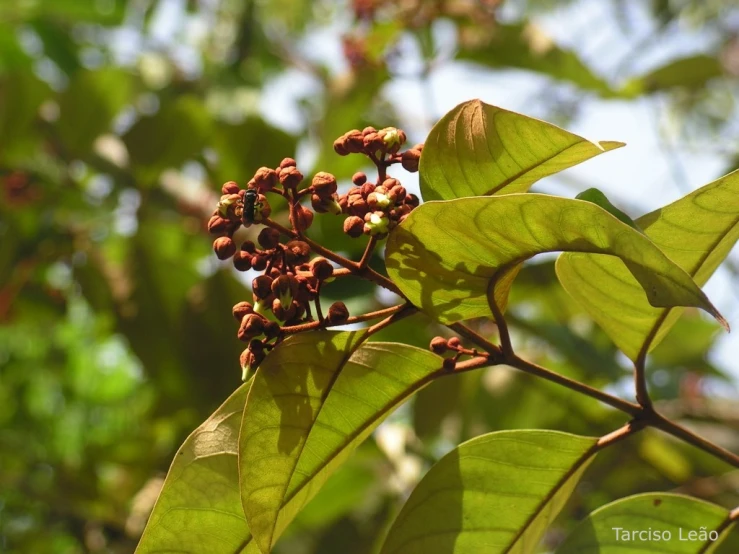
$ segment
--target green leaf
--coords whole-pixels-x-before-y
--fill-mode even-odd
[[[170,167],[178,167],[186,160],[196,155],[206,146],[211,130],[210,118],[200,99],[192,95],[180,96],[176,101],[163,103],[162,107],[155,115],[142,118],[136,122],[122,138],[129,151],[132,165],[136,165],[158,169]]]
[[[527,24],[519,24],[509,25],[497,24],[493,33],[489,33],[489,38],[485,43],[465,46],[458,52],[457,59],[470,61],[494,68],[520,68],[549,76],[555,79],[569,82],[584,90],[595,92],[606,99],[618,95],[606,81],[596,74],[572,51],[559,47],[535,25]]]
[[[653,242],[676,264],[689,274],[699,286],[703,285],[728,254],[739,237],[739,170],[695,191],[676,202],[638,218],[635,222]],[[582,305],[622,351],[634,361],[644,345],[650,350],[659,343],[680,315],[683,310],[665,310],[650,306],[644,297],[635,278],[618,261],[602,256],[566,253],[559,257],[556,266],[557,274],[564,288]]]
[[[488,292],[497,281],[526,259],[543,252],[568,251],[609,254],[620,259],[639,283],[652,305],[663,307],[692,306],[703,308],[722,321],[721,316],[689,276],[666,256],[646,237],[592,203],[538,194],[517,194],[495,197],[479,197],[427,203],[416,209],[389,237],[386,250],[386,263],[389,275],[411,302],[443,323],[490,315]],[[495,288],[495,299],[504,308],[506,291]]]
[[[632,97],[644,93],[650,93],[662,91],[674,88],[700,89],[705,87],[709,80],[725,75],[721,62],[715,56],[698,55],[675,60],[638,78],[629,81],[624,87],[624,91]]]
[[[57,126],[59,136],[67,149],[76,156],[81,156],[88,152],[94,140],[100,135],[109,130],[113,119],[130,99],[131,87],[131,75],[123,71],[112,69],[77,72],[69,86],[59,99],[60,117]]]
[[[475,100],[458,105],[444,116],[432,129],[425,143],[420,162],[420,186],[424,200],[451,199],[461,197],[525,192],[539,179],[556,173],[610,150],[621,147],[624,143],[608,141],[597,144],[551,124]]]
[[[167,475],[161,492],[137,549],[137,554],[169,552],[240,552],[251,536],[241,507],[237,456],[239,427],[250,383],[246,383],[240,387],[199,427],[189,436],[177,452]]]
[[[594,188],[590,188],[576,195],[575,199],[584,200],[596,204],[624,223],[637,230],[641,231],[630,216],[613,205],[601,190]]]
[[[729,534],[732,526],[729,522],[729,511],[721,507],[701,500],[677,494],[659,493],[649,493],[632,496],[613,502],[593,512],[582,521],[555,552],[563,554],[577,553],[622,554],[650,554],[654,552],[669,554],[700,554],[713,552],[715,547]],[[717,542],[698,538],[702,527],[706,533],[720,529]],[[623,533],[628,531],[652,531],[649,535],[643,534],[628,541]],[[689,535],[694,531],[696,535]]]
[[[263,119],[256,117],[250,117],[238,125],[233,125],[221,122],[216,125],[213,140],[213,146],[218,156],[218,160],[214,167],[219,189],[221,183],[231,180],[241,182],[247,181],[253,176],[257,169],[265,165],[276,167],[283,158],[295,156],[297,141],[295,137],[266,123]]]
[[[400,344],[372,342],[359,348],[364,332],[335,332],[323,331],[291,337],[272,352],[257,372],[244,415],[240,437],[240,458],[242,500],[247,521],[262,552],[268,552],[302,507],[313,497],[329,476],[392,410],[414,392],[442,373],[440,358],[430,352]]]
[[[483,552],[487,554],[534,552],[541,536],[563,507],[589,463],[594,458],[597,439],[552,431],[534,430],[499,431],[478,437],[458,446],[433,466],[412,493],[395,521],[381,550],[381,554],[441,554]]]

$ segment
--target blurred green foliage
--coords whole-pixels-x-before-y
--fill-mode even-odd
[[[728,21],[731,2],[652,2],[646,13],[659,29],[650,40],[681,33],[680,22],[709,27],[713,38],[707,54],[679,58],[623,82],[599,74],[572,49],[554,44],[531,21],[568,2],[534,1],[510,8],[500,2],[371,1],[103,0],[5,0],[0,3],[0,477],[0,550],[8,552],[132,552],[174,452],[189,433],[239,385],[239,346],[230,307],[251,294],[231,269],[214,262],[204,224],[224,180],[247,181],[258,166],[276,166],[284,156],[315,159],[312,169],[331,171],[344,180],[358,169],[356,160],[334,156],[331,141],[350,128],[404,123],[401,102],[388,98],[388,85],[401,78],[408,58],[422,80],[440,64],[459,58],[485,73],[512,69],[537,74],[581,100],[590,95],[632,101],[656,93],[685,114],[697,132],[724,132],[734,105],[724,103],[722,92],[736,85],[738,46]],[[593,436],[613,429],[614,414],[590,400],[502,367],[424,388],[413,403],[398,410],[330,481],[288,530],[278,549],[290,553],[370,552],[425,469],[456,444],[485,431],[544,427]],[[512,292],[510,314],[517,342],[531,359],[596,386],[622,390],[630,372],[607,337],[564,296],[548,260],[525,265]],[[711,478],[725,468],[716,460],[650,431],[622,445],[634,455],[606,450],[590,468],[565,512],[570,520],[627,493],[677,489],[728,507],[739,504],[736,472]],[[735,391],[725,386],[728,377],[705,357],[716,335],[716,325],[688,312],[651,357],[652,391],[668,412],[699,428],[703,434],[736,449],[739,424]],[[323,215],[310,230],[315,240],[358,259],[364,245],[340,234],[340,220]],[[393,338],[378,332],[375,340],[399,340],[423,347],[438,330],[419,314],[393,327]],[[353,314],[382,305],[387,299],[367,287],[339,285],[326,292],[346,300]],[[295,101],[292,112],[276,115],[271,93],[287,88]],[[613,1],[613,16],[628,30],[623,2]],[[452,48],[440,28],[454,30]],[[725,543],[724,552],[737,552],[736,540]],[[563,537],[553,534],[545,539],[552,546]],[[719,388],[728,391],[717,397],[704,394]],[[480,325],[478,331],[493,336],[494,329]]]

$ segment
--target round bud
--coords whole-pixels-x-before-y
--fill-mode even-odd
[[[313,276],[320,281],[322,281],[332,276],[334,269],[329,261],[322,257],[317,257],[312,260],[310,265],[310,269]]]
[[[447,349],[447,342],[445,338],[438,336],[432,339],[430,345],[430,349],[435,353],[440,355],[445,353]]]
[[[264,299],[268,297],[272,292],[271,288],[273,279],[270,277],[265,275],[261,275],[252,280],[252,290],[255,296],[260,299]]]
[[[232,239],[228,237],[220,237],[215,240],[213,244],[213,248],[217,257],[221,260],[225,260],[233,256],[236,251],[236,247]]]
[[[221,190],[223,195],[239,194],[240,188],[237,183],[233,181],[229,181],[223,185]]]
[[[344,222],[343,228],[345,233],[351,237],[355,238],[360,237],[363,232],[364,223],[363,218],[353,215],[346,218]]]
[[[257,239],[259,243],[263,248],[268,249],[272,249],[276,247],[279,243],[280,234],[278,230],[268,227],[264,227],[260,232]]]
[[[337,182],[335,176],[326,172],[319,172],[313,177],[312,184],[314,191],[320,196],[324,197],[329,196],[337,191]]]
[[[253,312],[253,306],[250,302],[242,301],[233,306],[232,312],[234,317],[238,321],[242,321],[243,317]]]
[[[232,259],[233,264],[235,269],[239,271],[246,271],[250,270],[252,266],[251,263],[252,256],[250,253],[240,250],[235,253]]]
[[[348,310],[343,302],[337,301],[330,306],[328,313],[327,318],[330,324],[340,324],[346,322],[349,317],[349,313]]]

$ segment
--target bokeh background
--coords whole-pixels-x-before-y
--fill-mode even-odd
[[[570,196],[595,185],[633,218],[667,203],[739,166],[739,10],[733,0],[572,1],[360,0],[0,0],[0,551],[24,553],[132,553],[176,447],[240,384],[239,352],[230,306],[249,297],[250,274],[239,274],[214,258],[204,226],[224,181],[246,182],[260,165],[275,167],[283,157],[294,156],[306,176],[318,170],[333,172],[346,185],[363,160],[335,156],[332,141],[352,127],[400,125],[414,142],[422,142],[432,123],[459,102],[473,98],[551,121],[595,140],[625,140],[629,145],[538,184],[534,190]],[[423,471],[455,444],[487,431],[516,428],[549,428],[590,435],[611,431],[623,418],[589,399],[502,367],[435,382],[392,416],[327,484],[278,545],[281,553],[370,553]],[[739,340],[690,310],[651,358],[648,376],[660,409],[729,449],[739,450]],[[732,508],[739,504],[739,471],[656,432],[647,431],[603,454],[590,469],[541,549],[557,545],[576,519],[616,497],[643,491],[679,490]],[[516,283],[510,315],[516,344],[528,357],[575,378],[630,396],[630,366],[557,284],[550,256],[528,263]],[[707,292],[734,327],[739,327],[739,259],[736,250],[707,286]],[[345,301],[354,315],[395,301],[362,282],[343,283],[326,292]],[[317,216],[310,236],[357,259],[365,245],[340,234],[341,218]],[[419,314],[376,337],[424,346],[439,329]],[[394,176],[417,191],[417,177],[396,169]],[[722,552],[739,552],[737,532]],[[478,330],[493,336],[495,327],[478,321]]]

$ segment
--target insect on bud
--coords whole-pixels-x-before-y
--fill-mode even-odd
[[[228,237],[220,237],[215,240],[213,244],[213,248],[217,257],[221,260],[225,260],[233,256],[236,251],[236,247],[232,239]]]

